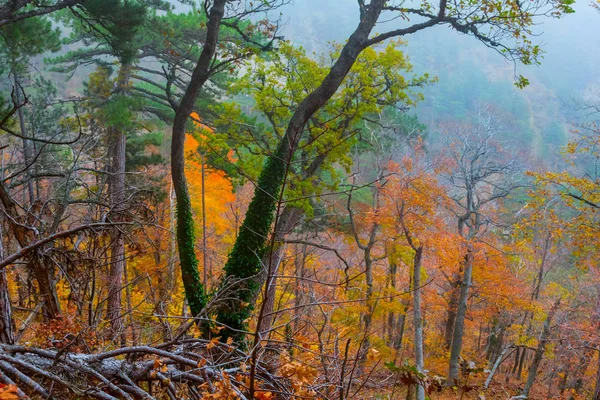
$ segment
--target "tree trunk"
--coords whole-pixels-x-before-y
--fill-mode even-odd
[[[284,244],[285,238],[298,223],[303,213],[301,209],[293,207],[286,207],[279,218],[274,237],[273,251],[266,254],[263,258],[264,272],[265,276],[264,280],[266,285],[268,285],[267,295],[263,302],[261,321],[259,327],[259,332],[267,332],[271,327],[275,318],[273,314],[275,302],[278,270],[281,264],[283,257],[285,245]]]
[[[206,294],[198,273],[198,260],[195,253],[195,244],[194,223],[190,199],[185,174],[185,161],[184,148],[186,124],[194,105],[201,90],[210,77],[211,67],[219,36],[219,31],[227,0],[215,0],[210,10],[208,19],[206,40],[188,86],[179,105],[176,110],[173,125],[171,149],[171,174],[176,195],[177,215],[177,226],[176,233],[181,269],[181,273],[187,301],[193,315],[199,315],[206,303]]]
[[[6,268],[1,268],[0,271],[0,343],[7,344],[14,344],[14,322],[12,316],[12,311],[9,292]]]
[[[418,247],[414,256],[413,267],[413,303],[413,315],[415,330],[415,343],[414,341],[415,354],[416,368],[418,372],[423,373],[424,367],[423,342],[423,328],[421,308],[421,275],[422,247]],[[424,386],[418,384],[416,396],[417,400],[425,400]]]
[[[23,109],[21,105],[17,111],[21,135],[25,138],[22,138],[24,164],[26,168],[25,172],[27,177],[27,187],[29,199],[29,204],[32,206],[35,200],[34,188],[33,184],[34,184],[29,166],[33,159],[32,148],[32,143],[26,139],[28,135],[25,124]],[[21,88],[17,72],[13,72],[16,100],[18,106],[22,104],[21,92]]]
[[[34,255],[28,264],[28,268],[32,271],[38,284],[38,288],[44,304],[43,309],[43,316],[45,321],[49,321],[57,318],[61,313],[61,308],[56,289],[52,269],[47,267],[49,263],[46,263],[36,255]]]
[[[449,373],[448,380],[451,385],[459,381],[459,364],[462,347],[462,343],[464,332],[464,326],[468,305],[468,296],[471,285],[473,264],[474,258],[472,245],[468,244],[467,252],[465,256],[464,272],[461,285],[455,324],[453,334],[449,367]]]
[[[560,299],[555,302],[555,303],[549,313],[543,325],[542,331],[539,338],[538,345],[536,349],[532,363],[528,371],[528,378],[521,394],[526,398],[527,398],[535,380],[539,366],[541,362],[548,340],[550,333],[550,324],[560,304]]]
[[[456,281],[451,283],[452,284],[451,288],[450,299],[448,306],[444,338],[444,342],[446,349],[450,349],[452,344],[455,322],[456,324],[456,319],[459,296],[460,290],[459,290],[461,285],[460,280],[456,277]]]
[[[207,223],[206,208],[205,171],[205,155],[203,152],[201,155],[201,193],[202,215],[202,230],[203,238],[202,236],[203,266],[203,283],[205,290],[209,290],[209,284],[208,280],[211,279],[212,281],[212,271],[209,271],[208,258],[207,233]]]
[[[117,336],[121,337],[121,345],[125,346],[126,338],[123,323],[122,301],[123,279],[125,268],[125,238],[120,227],[113,227],[111,237],[108,298],[107,303],[107,315],[110,325],[110,337],[114,340]],[[115,215],[111,218],[118,223],[122,218],[122,214],[126,207],[125,203],[126,197],[125,175],[126,147],[126,132],[119,126],[109,127],[110,162],[108,183],[111,211]],[[120,70],[117,84],[119,92],[125,90],[129,82],[131,64],[123,64]]]
[[[500,353],[496,359],[488,377],[487,378],[484,384],[484,389],[487,389],[492,381],[493,378],[495,374],[502,362],[503,362],[507,352],[513,347],[511,344],[510,346],[506,346]]]

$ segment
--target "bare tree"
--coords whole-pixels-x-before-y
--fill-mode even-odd
[[[460,268],[459,275],[455,276],[450,295],[456,302],[450,301],[448,324],[453,326],[448,378],[449,384],[453,384],[459,380],[459,363],[470,289],[472,285],[472,277],[476,251],[475,243],[487,230],[497,224],[493,216],[493,208],[495,203],[509,195],[518,186],[519,172],[515,160],[511,160],[499,147],[494,137],[502,129],[499,118],[488,108],[479,108],[471,125],[456,125],[448,132],[447,147],[454,168],[447,179],[452,186],[450,193],[455,205],[452,211],[456,215],[458,232],[464,241],[465,253]]]

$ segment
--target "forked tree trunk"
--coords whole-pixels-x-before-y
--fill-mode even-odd
[[[32,270],[39,287],[38,288],[43,301],[43,316],[45,321],[49,321],[58,318],[61,313],[61,308],[57,293],[52,269],[48,267],[51,264],[45,262],[36,255],[34,255],[28,264],[28,268]]]
[[[357,28],[349,38],[329,72],[317,88],[300,103],[290,120],[287,129],[274,154],[269,157],[259,177],[258,184],[233,249],[224,268],[227,279],[246,279],[246,283],[238,285],[235,289],[239,300],[224,304],[219,311],[217,320],[232,329],[227,328],[221,332],[223,337],[240,338],[239,331],[244,329],[253,309],[253,304],[248,304],[262,285],[255,281],[247,281],[258,274],[261,268],[260,261],[265,253],[265,246],[274,219],[280,193],[289,169],[289,165],[301,139],[306,123],[319,109],[325,105],[338,89],[366,45],[371,31],[375,25],[383,8],[383,1],[378,0],[363,17]]]

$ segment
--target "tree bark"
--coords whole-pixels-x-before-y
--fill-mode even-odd
[[[462,343],[464,332],[464,326],[468,305],[468,298],[471,285],[473,264],[474,258],[472,244],[468,244],[467,252],[465,256],[464,271],[460,291],[460,295],[458,300],[458,304],[452,342],[450,359],[448,380],[451,385],[459,381],[459,367],[460,355],[462,348]]]
[[[7,344],[14,344],[14,322],[12,316],[12,311],[8,285],[6,268],[0,268],[0,343]]]
[[[491,383],[494,376],[499,367],[504,360],[507,352],[513,347],[511,344],[510,346],[506,346],[498,356],[495,361],[489,375],[486,380],[484,384],[484,389],[487,389]]]
[[[121,337],[121,345],[125,346],[126,338],[123,324],[122,301],[123,280],[126,260],[125,253],[125,238],[119,226],[112,228],[110,251],[109,283],[107,305],[107,317],[109,321],[111,338]],[[126,195],[125,175],[126,147],[126,132],[119,126],[109,127],[110,161],[108,183],[111,212],[115,214],[112,219],[118,222],[122,219],[122,214],[126,207],[125,203]],[[122,64],[117,83],[117,91],[124,91],[129,82],[131,64]]]
[[[288,207],[281,213],[274,237],[275,243],[272,252],[268,252],[263,259],[263,264],[265,267],[265,281],[268,286],[267,297],[263,299],[264,305],[262,308],[261,322],[259,326],[258,331],[262,333],[267,332],[271,327],[275,318],[273,312],[274,312],[277,283],[277,274],[282,261],[285,247],[285,238],[289,233],[297,224],[302,216],[302,210],[294,207]]]
[[[461,284],[457,277],[456,282],[452,282],[451,290],[450,295],[450,299],[448,304],[446,324],[445,328],[444,341],[446,349],[450,349],[452,343],[454,328],[456,321],[456,315]]]
[[[32,148],[32,144],[30,140],[26,139],[28,135],[25,123],[23,108],[22,105],[17,111],[21,135],[23,136],[22,142],[23,146],[23,158],[25,167],[28,167],[33,159]],[[34,188],[34,184],[29,167],[25,171],[27,179],[27,187],[29,199],[29,204],[33,206],[35,199]],[[21,105],[22,104],[21,91],[21,87],[17,73],[13,71],[15,94],[17,105]]]
[[[176,195],[177,217],[177,227],[176,232],[182,276],[186,297],[190,308],[193,315],[197,315],[204,307],[206,303],[206,294],[198,273],[198,260],[195,253],[195,244],[194,223],[191,205],[185,173],[185,163],[184,148],[186,124],[200,91],[211,75],[211,65],[219,37],[219,31],[227,0],[215,0],[210,10],[207,26],[207,34],[202,51],[192,74],[191,80],[175,113],[173,125],[171,149],[171,174]]]
[[[414,347],[415,351],[415,360],[417,371],[423,374],[424,368],[423,339],[423,329],[421,305],[421,265],[423,248],[421,246],[416,249],[414,257],[413,266],[413,316],[415,331],[414,333],[415,337]],[[416,398],[419,400],[425,400],[425,394],[423,385],[418,385]]]
[[[27,266],[32,270],[39,287],[40,295],[44,303],[43,310],[43,316],[45,321],[49,321],[55,319],[61,315],[61,308],[57,293],[53,275],[53,270],[39,256],[34,254]]]

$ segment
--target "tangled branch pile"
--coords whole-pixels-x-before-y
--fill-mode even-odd
[[[94,354],[83,354],[71,352],[66,349],[51,350],[15,345],[4,345],[0,347],[0,379],[4,384],[19,386],[14,391],[15,397],[71,398],[78,396],[107,400],[126,399],[212,399],[247,398],[250,370],[247,366],[248,356],[229,344],[219,343],[217,339],[210,340],[198,339],[183,339],[177,342],[159,346],[138,346],[126,347]],[[257,365],[255,380],[257,389],[256,398],[274,398],[276,392],[284,398],[292,396],[292,381],[272,373],[263,365]]]

